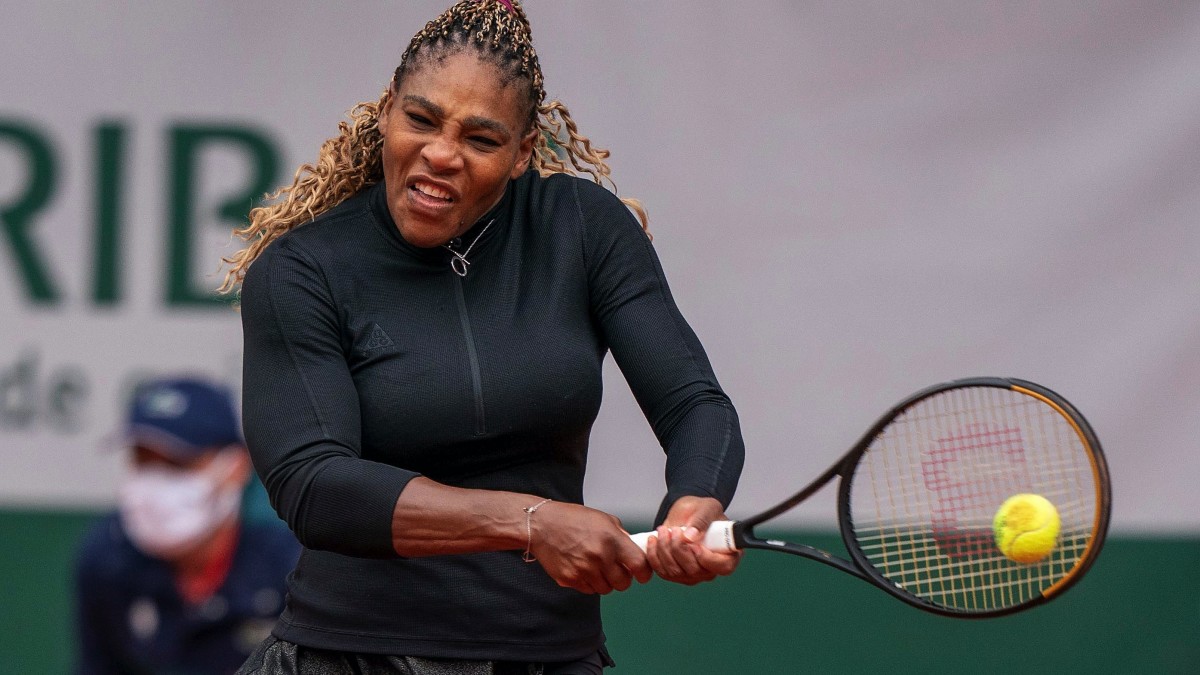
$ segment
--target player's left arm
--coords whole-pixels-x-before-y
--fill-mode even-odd
[[[654,523],[664,523],[668,512],[683,497],[713,498],[723,510],[732,500],[744,461],[744,449],[738,417],[733,405],[719,383],[702,345],[674,301],[664,273],[649,238],[623,203],[602,187],[581,180],[575,182],[590,305],[602,337],[666,455],[666,491]]]
[[[605,189],[579,180],[576,184],[592,315],[596,318],[604,339],[666,454],[666,492],[654,522],[666,526],[654,546],[651,560],[660,575],[693,583],[733,571],[738,556],[714,556],[697,546],[712,519],[721,519],[734,494],[745,457],[737,411],[721,387],[701,343],[675,303],[665,275],[650,240],[622,202]]]
[[[713,553],[700,544],[712,520],[727,520],[723,512],[733,497],[745,457],[737,412],[719,383],[701,343],[675,303],[665,275],[650,240],[622,202],[605,189],[579,181],[576,185],[591,306],[606,343],[666,454],[666,493],[655,520],[661,527],[647,547],[647,557],[656,573],[664,578],[691,585],[733,572],[741,555],[736,553]]]

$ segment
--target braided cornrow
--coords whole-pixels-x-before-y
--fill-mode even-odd
[[[587,174],[592,180],[616,190],[606,160],[611,153],[604,149],[593,147],[589,139],[580,133],[566,106],[554,99],[546,104],[542,73],[532,41],[528,17],[518,0],[462,0],[429,23],[415,35],[402,56],[391,83],[378,101],[358,103],[349,113],[350,121],[339,123],[339,135],[324,141],[316,163],[300,165],[291,184],[267,196],[267,204],[250,210],[248,225],[234,232],[249,245],[224,260],[230,267],[219,291],[228,293],[239,285],[249,266],[275,238],[327,211],[365,187],[379,182],[383,177],[381,156],[382,138],[378,129],[378,116],[406,74],[426,62],[471,47],[506,74],[505,86],[520,79],[528,81],[528,118],[530,127],[539,130],[530,165],[544,177],[554,173]],[[644,230],[648,226],[647,214],[639,201],[627,198],[621,200],[635,212]]]

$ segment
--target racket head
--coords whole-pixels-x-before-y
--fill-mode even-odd
[[[1060,395],[1032,382],[1005,378],[971,378],[940,384],[920,391],[891,409],[841,462],[838,506],[841,534],[852,559],[869,580],[905,602],[934,613],[964,618],[1000,616],[1035,606],[1056,597],[1080,580],[1093,563],[1104,544],[1111,510],[1111,490],[1106,462],[1094,431],[1080,413]],[[1041,494],[1056,506],[1062,524],[1052,552],[1037,563],[1021,563],[1008,559],[999,549],[992,530],[995,513],[1008,497],[1021,493]]]

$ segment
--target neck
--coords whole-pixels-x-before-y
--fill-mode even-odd
[[[172,563],[177,587],[184,600],[190,604],[197,604],[211,597],[221,586],[227,577],[232,564],[235,549],[238,541],[240,530],[237,518],[231,518],[228,522],[218,528],[208,540],[194,551]]]

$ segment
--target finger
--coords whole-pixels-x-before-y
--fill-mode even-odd
[[[567,573],[562,576],[553,578],[560,587],[568,588],[586,594],[598,594],[603,588],[605,584],[598,584],[594,583],[594,575],[585,574],[581,569],[577,568],[573,572]]]
[[[702,547],[704,540],[704,533],[708,530],[709,523],[705,522],[697,525],[693,524],[682,528],[682,533],[685,540]]]
[[[601,595],[605,595],[613,591],[613,586],[603,573],[598,573],[591,576],[588,580],[587,585],[594,593]]]
[[[669,529],[671,540],[666,552],[680,571],[681,576],[689,578],[697,577],[701,578],[706,577],[708,573],[701,564],[699,557],[704,546],[691,543],[693,539],[702,538],[698,531],[693,528],[687,528],[673,528]]]
[[[680,571],[669,579],[674,582],[686,585],[694,585],[701,582],[711,580],[716,577],[701,565],[699,557],[701,549],[685,540],[682,531],[672,531],[671,536],[671,545],[667,547],[666,554],[673,566]]]
[[[579,580],[556,579],[556,583],[561,587],[570,589],[585,594],[594,594],[595,592],[591,587],[591,586]]]
[[[704,569],[713,574],[722,576],[731,574],[740,562],[742,554],[741,551],[722,552],[705,549],[700,551],[699,562]]]
[[[661,577],[665,577],[667,573],[662,561],[661,544],[657,534],[653,534],[647,539],[646,558],[653,572]]]
[[[679,545],[674,554],[674,559],[682,571],[682,576],[691,579],[698,578],[702,579],[707,576],[709,576],[709,572],[702,566],[700,559],[700,549],[694,545],[683,541],[681,533]]]
[[[707,569],[701,565],[698,558],[693,556],[690,564],[685,567],[685,581],[680,582],[690,585],[713,580],[717,575]]]
[[[640,583],[646,583],[652,578],[654,571],[648,556],[648,551],[645,553],[629,540],[628,545],[623,545],[620,554],[619,562],[628,572],[635,579]]]
[[[671,577],[671,581],[687,585],[693,585],[703,582],[710,581],[716,577],[716,573],[707,568],[710,565],[723,570],[722,563],[715,560],[709,561],[705,556],[716,555],[703,546],[690,543],[687,538],[690,533],[684,530],[673,533],[674,546],[669,549],[670,558],[680,570],[679,576]]]
[[[663,552],[663,556],[669,566],[674,570],[673,577],[678,580],[690,577],[694,574],[698,566],[694,558],[694,554],[688,551],[688,544],[684,539],[681,531],[677,528],[668,528],[669,540]]]
[[[582,580],[582,579],[573,583],[570,587],[577,591],[587,594],[598,594],[602,595],[607,592],[604,588],[604,584],[596,584],[589,580]]]
[[[629,571],[622,564],[615,564],[608,567],[605,574],[605,580],[611,590],[622,591],[627,590],[632,584],[633,578]]]
[[[682,576],[682,569],[674,557],[672,548],[673,542],[673,534],[671,528],[659,527],[655,545],[655,571],[663,578],[674,578]]]

